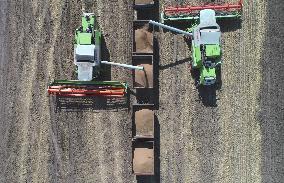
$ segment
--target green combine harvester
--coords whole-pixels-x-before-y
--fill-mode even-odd
[[[163,23],[175,21],[187,21],[189,25],[193,25],[184,31],[164,24],[152,21],[148,22],[154,25],[185,35],[191,38],[192,58],[191,65],[191,69],[199,71],[199,76],[197,85],[210,86],[214,85],[216,82],[216,74],[220,68],[222,62],[221,59],[222,52],[221,49],[221,36],[220,27],[217,23],[217,19],[221,20],[231,18],[238,18],[241,16],[242,2],[243,1],[239,1],[239,3],[235,5],[230,4],[220,5],[213,5],[215,4],[200,6],[172,7],[167,7],[161,15],[161,20]]]
[[[101,71],[101,64],[114,65],[124,67],[131,69],[137,69],[141,70],[145,69],[142,67],[105,61],[101,61],[101,39],[102,35],[100,31],[97,23],[96,16],[92,13],[83,13],[82,18],[82,25],[76,29],[75,33],[74,56],[74,63],[77,68],[78,80],[55,80],[49,84],[48,89],[48,94],[52,95],[61,96],[73,97],[80,96],[94,96],[117,97],[122,97],[126,94],[127,90],[127,83],[118,81],[99,81],[97,80],[102,72]]]

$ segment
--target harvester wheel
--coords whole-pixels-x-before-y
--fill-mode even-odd
[[[189,62],[189,69],[192,70],[192,64],[193,63]]]

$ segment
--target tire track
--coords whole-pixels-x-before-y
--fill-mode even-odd
[[[198,93],[192,88],[189,95],[193,102],[187,107],[178,109],[182,111],[192,108],[193,112],[189,114],[192,121],[190,124],[192,138],[186,143],[192,143],[194,149],[190,157],[188,152],[183,159],[190,159],[191,163],[198,159],[198,166],[188,165],[188,167],[192,167],[186,175],[195,175],[195,178],[191,179],[184,175],[179,175],[187,178],[188,182],[244,182],[248,181],[259,180],[260,135],[259,126],[256,119],[257,105],[260,76],[259,67],[261,50],[255,49],[255,46],[262,48],[261,35],[263,34],[264,16],[261,12],[264,8],[263,1],[255,1],[253,2],[245,2],[245,6],[243,20],[243,27],[238,28],[238,23],[230,23],[226,25],[221,25],[223,33],[222,36],[224,55],[223,56],[223,85],[222,90],[217,92],[220,99],[217,103],[219,107],[213,108],[209,108],[198,102],[194,101],[198,97]],[[161,125],[161,180],[180,181],[174,177],[173,165],[169,165],[164,162],[170,158],[173,151],[163,157],[163,146],[169,149],[171,145],[167,138],[163,137],[163,126],[164,120],[169,118],[167,113],[160,119]],[[172,43],[165,41],[167,36],[161,40],[161,62],[165,62],[171,56],[167,56],[173,49],[167,49]],[[163,95],[169,91],[163,90],[163,86],[169,88],[173,86],[165,85],[166,81],[170,82],[174,76],[168,72],[169,78],[164,77],[163,72],[160,72],[162,88],[160,90]],[[184,2],[186,3],[196,5],[206,1]],[[164,135],[173,130],[169,126]],[[174,117],[174,121],[179,121],[178,117]],[[161,100],[168,97],[161,95]],[[168,1],[164,3],[170,4],[174,1]],[[236,3],[234,0],[225,2]],[[171,95],[176,95],[171,90]],[[243,39],[240,38],[243,31]],[[170,104],[168,108],[172,108]],[[219,3],[224,1],[218,1]],[[162,167],[168,167],[168,169]]]
[[[284,132],[284,127],[283,123],[284,119],[284,115],[283,87],[284,89],[283,81],[284,77],[283,72],[278,71],[283,71],[284,67],[283,60],[283,42],[282,44],[283,36],[283,19],[283,1],[273,0],[268,2],[267,3],[266,14],[265,19],[266,23],[265,25],[266,31],[263,36],[265,37],[263,45],[264,50],[262,50],[261,57],[262,76],[261,89],[259,96],[259,101],[260,109],[258,118],[261,130],[262,139],[261,140],[261,168],[262,182],[282,182],[284,179],[284,170],[283,166],[284,162],[284,140],[283,136]]]
[[[27,85],[18,85],[19,89],[19,96],[21,96],[20,100],[17,101],[15,105],[17,106],[25,106],[21,109],[17,109],[17,116],[21,119],[18,124],[16,128],[19,128],[18,134],[20,138],[17,139],[21,145],[17,151],[18,154],[17,159],[17,174],[16,178],[20,181],[27,180],[29,171],[26,167],[28,163],[28,152],[29,142],[28,140],[30,137],[27,130],[31,128],[30,120],[31,120],[30,114],[31,100],[29,99],[32,94],[31,91],[31,83],[29,83],[32,79],[34,77],[33,72],[33,67],[35,63],[33,61],[35,56],[34,53],[36,52],[27,53],[29,52],[24,52],[24,57],[17,59],[21,62],[18,72],[19,77],[20,77],[19,81],[24,83]],[[19,30],[27,25],[27,29],[22,32],[22,36],[26,36],[23,39],[23,48],[34,48],[34,50],[37,50],[36,45],[34,46],[31,44],[35,43],[31,36],[29,36],[29,33],[35,33],[35,27],[33,26],[33,22],[30,21],[30,17],[27,16],[23,19],[18,19],[19,22],[16,30]],[[16,11],[12,13],[12,17],[22,12],[26,9],[31,8],[30,4],[24,3],[16,5],[12,4],[11,3],[11,7],[15,7]],[[26,61],[30,61],[29,62],[30,67],[26,65]]]
[[[10,125],[7,121],[7,108],[6,110],[7,104],[8,106],[6,95],[7,97],[7,89],[6,91],[7,82],[5,77],[6,75],[5,69],[8,61],[8,55],[9,55],[7,47],[7,43],[8,26],[7,27],[8,21],[8,17],[6,16],[8,13],[8,5],[7,1],[0,1],[0,24],[2,25],[0,28],[0,74],[0,97],[1,101],[0,108],[0,112],[1,116],[0,125],[0,158],[2,161],[3,159],[2,164],[0,167],[0,182],[4,182],[5,178],[4,176],[7,168],[8,163],[12,156],[11,152],[9,156],[7,152],[5,152],[5,147],[7,143],[8,130],[6,129],[9,129]]]

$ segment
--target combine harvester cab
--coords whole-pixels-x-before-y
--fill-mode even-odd
[[[221,5],[209,4],[201,6],[189,6],[167,7],[165,8],[163,13],[161,13],[161,22],[164,23],[170,22],[177,21],[177,22],[184,21],[188,22],[189,26],[185,31],[156,22],[150,21],[150,23],[175,32],[185,35],[191,39],[192,55],[191,69],[198,71],[198,85],[211,86],[215,84],[217,79],[216,73],[220,69],[222,52],[221,49],[221,35],[220,26],[218,25],[216,20],[219,20],[233,18],[238,18],[241,16],[242,4],[242,0],[240,0],[238,4],[227,4]]]
[[[143,70],[145,68],[142,67],[105,61],[101,61],[101,33],[99,29],[97,24],[96,17],[93,13],[83,13],[82,18],[82,23],[80,27],[76,29],[75,33],[74,48],[74,63],[77,68],[78,80],[55,80],[49,84],[47,91],[49,95],[61,96],[70,97],[100,96],[107,97],[123,97],[127,92],[128,87],[126,82],[114,81],[100,81],[96,80],[100,74],[101,64],[115,65],[118,66],[133,69]]]

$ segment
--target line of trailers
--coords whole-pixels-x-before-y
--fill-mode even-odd
[[[242,0],[235,4],[208,4],[200,6],[179,5],[165,8],[161,14],[155,14],[159,8],[158,1],[150,0],[134,0],[133,7],[134,11],[132,65],[115,63],[101,60],[101,41],[102,34],[99,28],[96,17],[93,13],[83,13],[81,26],[76,29],[74,37],[75,41],[74,48],[74,63],[77,69],[77,80],[55,80],[49,83],[47,91],[49,95],[68,97],[90,97],[94,96],[109,97],[126,97],[128,90],[128,84],[123,81],[107,81],[101,80],[103,69],[102,65],[112,65],[132,69],[133,81],[133,87],[136,91],[136,99],[132,106],[133,135],[132,139],[133,173],[138,176],[143,175],[148,175],[153,176],[155,173],[155,164],[155,158],[158,158],[155,152],[155,139],[160,138],[155,135],[155,108],[157,104],[154,99],[155,90],[158,90],[157,80],[155,80],[155,73],[159,72],[155,66],[158,61],[158,58],[155,52],[155,45],[153,34],[156,26],[181,34],[191,40],[192,58],[190,64],[192,70],[197,70],[199,74],[198,79],[197,86],[204,86],[209,87],[216,84],[216,74],[222,63],[221,58],[222,53],[221,46],[221,34],[220,27],[217,22],[226,19],[236,19],[241,16],[242,4]],[[182,30],[165,24],[174,21],[182,21],[188,23],[188,29]]]
[[[155,132],[156,128],[155,129],[156,124],[154,108],[155,107],[154,96],[154,90],[157,90],[157,84],[154,78],[156,70],[154,62],[157,62],[153,34],[153,29],[149,25],[149,20],[155,18],[151,12],[158,12],[158,7],[153,0],[134,0],[133,41],[133,45],[132,64],[136,65],[137,64],[144,67],[144,73],[137,70],[133,74],[133,85],[136,90],[136,100],[133,105],[132,120],[133,127],[132,130],[132,154],[133,162],[132,160],[133,173],[137,176],[154,176],[156,170],[158,165],[156,160],[157,156],[157,143],[154,142],[159,138]]]

